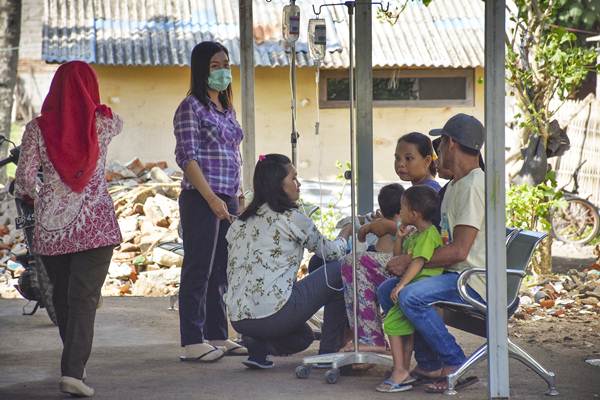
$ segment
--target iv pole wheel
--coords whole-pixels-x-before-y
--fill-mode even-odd
[[[311,369],[309,366],[303,365],[299,365],[301,366],[297,366],[295,370],[295,374],[298,379],[307,379],[310,375]]]
[[[328,384],[335,384],[337,381],[340,375],[340,370],[337,368],[333,368],[325,372],[325,379]]]

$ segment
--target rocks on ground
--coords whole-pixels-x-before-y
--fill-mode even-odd
[[[536,321],[544,319],[574,317],[596,319],[600,316],[600,258],[597,261],[581,270],[571,269],[565,274],[556,275],[543,278],[540,282],[529,285],[522,290],[520,297],[520,308],[514,315],[516,319],[527,321]],[[596,257],[600,257],[600,244],[596,249]]]
[[[183,257],[173,252],[162,249],[159,245],[166,242],[178,242],[179,212],[177,200],[180,192],[180,183],[182,176],[181,172],[169,168],[165,162],[145,163],[136,158],[125,165],[114,163],[109,165],[106,175],[123,239],[122,244],[115,249],[107,278],[102,291],[104,295],[167,296],[176,294],[178,290],[180,273]]]
[[[124,165],[112,163],[107,167],[106,175],[123,239],[122,244],[115,249],[107,278],[102,290],[103,295],[167,296],[177,293],[183,256],[158,248],[161,243],[178,241],[179,212],[177,201],[180,191],[181,172],[168,167],[167,162],[144,163],[137,158]],[[14,223],[17,213],[14,198],[3,188],[0,192],[0,298],[16,298],[21,297],[15,287],[19,276],[25,269],[17,260],[16,256],[27,252],[23,232],[16,229]]]

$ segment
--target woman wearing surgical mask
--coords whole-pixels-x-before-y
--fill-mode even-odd
[[[242,129],[236,120],[232,102],[231,75],[228,50],[217,42],[202,42],[193,48],[191,60],[191,82],[188,96],[181,102],[174,116],[175,152],[177,162],[184,174],[179,202],[181,223],[183,235],[184,257],[180,283],[179,302],[181,344],[183,348],[182,361],[210,362],[218,360],[224,355],[242,355],[247,353],[245,348],[228,339],[228,328],[225,305],[222,297],[227,288],[227,244],[225,237],[233,217],[238,214],[239,203],[242,199],[241,176],[241,156],[239,147],[243,137]]]

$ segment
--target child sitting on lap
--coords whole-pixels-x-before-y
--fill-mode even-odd
[[[413,350],[413,327],[396,303],[398,299],[399,292],[407,285],[413,282],[424,278],[442,274],[443,268],[424,268],[425,263],[430,260],[436,248],[442,246],[442,240],[439,233],[433,223],[438,206],[438,197],[435,190],[426,186],[419,185],[408,188],[401,197],[400,218],[402,222],[398,227],[394,249],[394,255],[407,254],[412,255],[412,261],[405,273],[400,277],[389,278],[379,286],[377,295],[379,303],[385,314],[384,323],[384,331],[388,336],[394,363],[392,375],[375,389],[381,392],[399,392],[412,389],[411,383],[414,382],[409,373],[410,363]]]

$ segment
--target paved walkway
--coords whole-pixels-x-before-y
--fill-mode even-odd
[[[88,368],[88,381],[97,391],[96,399],[126,400],[130,399],[159,400],[173,399],[266,400],[295,399],[326,400],[333,399],[355,400],[401,398],[406,400],[419,399],[442,399],[441,395],[426,394],[420,389],[410,392],[388,395],[376,393],[373,388],[380,382],[383,370],[376,368],[360,376],[341,377],[336,385],[325,384],[322,371],[315,370],[307,381],[294,378],[294,368],[301,362],[301,356],[275,358],[276,368],[270,371],[249,371],[242,367],[240,357],[227,357],[214,364],[182,363],[178,361],[178,313],[167,310],[168,300],[164,298],[106,298],[98,314],[94,349]],[[0,400],[63,399],[57,388],[60,355],[58,334],[42,310],[32,317],[19,315],[24,301],[18,300],[0,300]],[[600,369],[584,363],[584,355],[575,350],[562,349],[553,352],[542,344],[523,343],[525,348],[544,365],[557,372],[562,399],[576,400],[600,398]],[[542,399],[545,386],[540,379],[515,361],[511,361],[511,390],[513,399]],[[460,393],[453,399],[479,400],[487,397],[486,364],[482,364],[475,371],[482,381]],[[482,341],[478,338],[468,335],[457,335],[467,350],[471,350]]]

